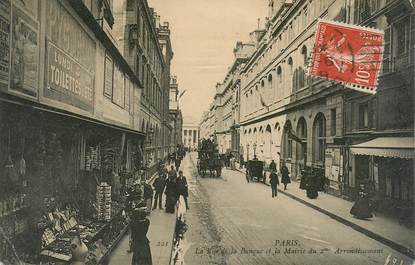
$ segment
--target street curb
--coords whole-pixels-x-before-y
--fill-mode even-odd
[[[278,189],[279,192],[301,203],[322,213],[343,224],[350,227],[355,230],[366,235],[367,236],[405,255],[413,259],[415,258],[415,254],[413,250],[400,244],[395,242],[369,230],[346,219],[330,212],[324,209],[295,196],[280,189]],[[241,169],[235,169],[244,174],[246,174]],[[259,182],[261,183],[270,186],[268,183]]]

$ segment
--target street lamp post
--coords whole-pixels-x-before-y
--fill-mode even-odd
[[[248,144],[246,145],[247,149],[247,161],[249,161],[249,149],[250,145]]]
[[[254,154],[254,158],[256,156],[256,152],[257,144],[255,143],[253,144]]]

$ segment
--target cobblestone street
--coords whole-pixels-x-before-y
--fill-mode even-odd
[[[404,264],[411,264],[410,259],[370,238],[282,194],[272,199],[270,188],[260,183],[247,183],[244,176],[237,171],[225,170],[222,177],[218,179],[197,177],[194,166],[197,155],[192,154],[184,159],[184,169],[190,183],[190,210],[186,214],[189,229],[186,235],[186,251],[184,256],[185,264],[190,265],[203,264],[230,264],[234,265],[261,264],[384,264],[388,256],[395,257]],[[352,253],[361,251],[366,253]],[[316,251],[310,254],[311,249]]]

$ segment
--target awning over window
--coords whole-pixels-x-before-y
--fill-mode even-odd
[[[354,144],[351,148],[352,153],[356,155],[366,155],[386,157],[391,157],[409,159],[415,159],[415,152],[414,137],[380,137],[369,141],[355,145]]]

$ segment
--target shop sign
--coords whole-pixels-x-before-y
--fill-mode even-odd
[[[47,75],[47,78],[45,94],[46,96],[77,107],[90,112],[92,110],[94,93],[93,88],[93,80],[94,76],[85,68],[76,61],[70,56],[50,42],[49,41],[48,46]]]
[[[0,2],[0,89],[7,90],[8,86],[10,65],[9,66],[10,58],[10,12],[11,14],[10,5],[10,1],[6,0]]]
[[[10,91],[11,91],[23,94],[27,96],[37,97],[38,93],[38,75],[39,53],[38,28],[38,22],[36,21],[37,1],[34,1],[30,3],[31,8],[30,12],[27,8],[23,10],[14,5],[12,7],[11,40],[11,58],[10,81]]]
[[[50,0],[46,6],[46,14],[47,18],[46,25],[47,46],[46,73],[46,87],[43,91],[43,96],[78,108],[92,113],[93,107],[95,68],[95,51],[96,43],[80,24],[58,0]]]

